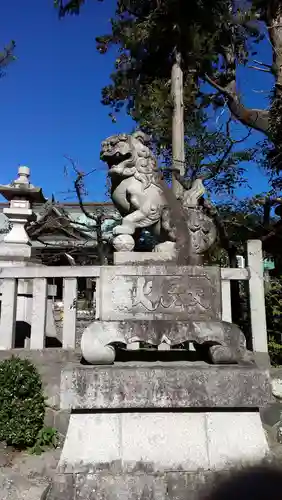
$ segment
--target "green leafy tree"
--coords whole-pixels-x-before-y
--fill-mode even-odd
[[[170,88],[170,72],[175,50],[181,54],[181,61],[184,77],[184,98],[185,118],[197,102],[204,106],[212,102],[215,106],[227,105],[233,116],[244,125],[265,134],[266,140],[265,146],[266,160],[265,165],[270,172],[274,188],[281,191],[282,149],[282,15],[281,0],[242,0],[216,1],[194,0],[188,5],[180,0],[119,0],[112,21],[112,31],[97,39],[99,52],[104,53],[115,44],[119,49],[120,53],[116,61],[116,67],[111,77],[113,82],[102,90],[102,101],[111,107],[114,115],[125,105],[131,115],[143,129],[151,132],[159,146],[167,146],[171,143],[170,117],[171,111]],[[237,92],[238,69],[249,66],[255,71],[268,73],[274,82],[269,109],[246,108],[243,97]],[[77,13],[85,2],[81,0],[66,1],[58,0],[57,5],[62,16],[71,13]],[[263,39],[273,50],[268,60],[257,60],[257,46]],[[209,88],[201,85],[202,79],[211,84]]]
[[[230,47],[234,30],[230,30],[230,2],[225,0],[208,1],[190,0],[189,9],[179,0],[166,0],[161,2],[157,0],[119,0],[111,24],[111,32],[97,38],[97,50],[103,54],[116,45],[120,51],[115,63],[115,70],[111,76],[112,83],[102,89],[102,102],[111,107],[114,114],[125,106],[128,112],[144,131],[150,132],[160,146],[167,146],[171,141],[171,120],[172,106],[170,88],[171,70],[177,53],[181,54],[181,65],[183,72],[184,102],[185,118],[194,108],[197,97],[204,106],[210,102],[200,90],[200,79],[207,73],[217,75],[219,68],[224,72],[221,62],[223,47]],[[79,13],[79,9],[86,2],[79,0],[65,2],[61,1],[55,2],[61,16],[72,13]],[[238,52],[243,42],[243,35],[238,33]]]
[[[207,75],[212,82],[214,78],[223,87],[233,81],[236,64],[245,64],[254,44],[260,40],[260,31],[249,23],[251,13],[250,9],[237,13],[232,1],[220,0],[194,0],[189,2],[189,10],[186,4],[180,0],[119,0],[111,22],[111,31],[103,36],[97,37],[97,49],[102,55],[113,47],[118,48],[118,55],[115,62],[115,69],[111,76],[111,83],[102,89],[102,102],[111,108],[110,115],[114,121],[118,112],[125,108],[141,129],[151,136],[157,153],[168,169],[172,162],[171,146],[173,101],[171,94],[171,70],[177,54],[180,54],[183,73],[183,95],[186,157],[185,162],[187,175],[204,170],[204,178],[208,172],[209,187],[216,190],[225,189],[229,192],[244,182],[243,162],[253,159],[254,151],[239,150],[232,138],[231,127],[225,131],[211,127],[209,117],[214,115],[215,110],[225,102],[221,92],[215,94],[213,89],[203,86],[203,81]],[[81,0],[64,1],[58,0],[55,3],[61,17],[70,14],[78,14],[85,1]],[[247,130],[243,138],[250,134]]]
[[[197,178],[201,177],[205,181],[205,185],[208,193],[219,194],[222,196],[227,195],[234,194],[236,187],[246,185],[246,178],[245,176],[249,160],[253,162],[261,149],[256,147],[246,149],[245,142],[251,133],[247,131],[243,137],[236,139],[232,138],[231,123],[231,118],[219,129],[215,126],[211,126],[206,115],[203,111],[196,110],[186,122],[185,133],[185,177],[190,180],[190,184]],[[171,151],[167,149],[163,155],[164,159],[164,165],[163,169],[166,176],[170,177],[171,155]]]

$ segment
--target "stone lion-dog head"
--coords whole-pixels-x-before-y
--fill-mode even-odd
[[[149,142],[149,138],[143,132],[139,131],[131,135],[127,134],[120,134],[111,136],[102,142],[100,157],[102,161],[108,164],[109,170],[109,174],[114,184],[119,184],[124,178],[133,177],[138,180],[143,184],[143,190],[153,184],[158,185],[159,174],[156,161],[148,146]]]

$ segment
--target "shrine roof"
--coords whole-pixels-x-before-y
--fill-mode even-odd
[[[96,239],[96,222],[91,218],[86,216],[81,210],[79,203],[69,202],[57,202],[51,199],[43,203],[33,205],[33,209],[36,216],[36,221],[30,224],[28,228],[28,232],[32,240],[54,233],[56,240],[60,233],[66,238],[79,241],[84,240]],[[110,234],[113,226],[120,216],[112,203],[85,202],[83,205],[86,211],[93,217],[102,216],[102,231],[105,235]],[[8,207],[8,203],[1,202],[0,205],[0,241],[8,231],[8,220],[3,213],[3,208]]]

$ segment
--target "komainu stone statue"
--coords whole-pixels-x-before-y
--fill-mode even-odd
[[[113,202],[123,217],[121,225],[115,227],[113,245],[117,251],[124,250],[130,251],[134,249],[135,241],[142,229],[149,229],[158,239],[159,243],[154,251],[161,251],[167,248],[174,248],[176,239],[176,233],[169,208],[163,190],[156,160],[149,148],[147,136],[141,132],[137,132],[131,135],[122,134],[109,137],[102,144],[101,159],[108,164],[111,181],[111,194]],[[202,254],[213,244],[216,238],[216,230],[212,221],[204,212],[199,202],[205,191],[201,179],[197,179],[189,189],[183,190],[180,201],[185,212],[187,225],[189,230],[192,248],[192,252],[196,254]]]
[[[112,199],[122,216],[122,223],[115,227],[114,247],[118,250],[133,250],[140,230],[146,228],[152,230],[160,240],[154,251],[160,252],[169,247],[176,246],[181,237],[173,202],[179,205],[179,215],[182,219],[183,232],[189,233],[187,240],[190,247],[182,246],[196,257],[193,263],[182,265],[177,261],[164,264],[104,266],[101,270],[98,291],[99,317],[83,333],[81,341],[82,354],[85,361],[96,365],[114,363],[116,356],[128,356],[130,350],[157,352],[163,350],[189,351],[192,343],[199,358],[215,364],[252,363],[252,354],[247,351],[245,337],[237,326],[222,320],[221,272],[219,268],[203,266],[198,259],[216,240],[216,229],[212,220],[205,212],[204,187],[200,179],[186,186],[181,178],[183,190],[179,200],[170,197],[171,191],[166,186],[157,169],[156,161],[147,145],[145,135],[139,132],[131,135],[122,134],[110,137],[102,145],[101,157],[108,165],[112,183]]]

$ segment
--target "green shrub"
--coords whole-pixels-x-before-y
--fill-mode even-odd
[[[29,448],[29,452],[32,454],[40,455],[42,452],[46,450],[46,448],[52,447],[53,448],[57,448],[59,441],[59,437],[58,432],[55,428],[51,427],[43,427],[39,432],[37,436],[36,441],[33,446]]]
[[[276,341],[275,337],[271,336],[269,339],[268,344],[268,350],[271,363],[272,366],[281,366],[282,364],[282,345]]]
[[[268,347],[270,359],[273,366],[278,366],[282,365],[282,347],[281,343],[282,323],[282,279],[280,275],[279,277],[273,278],[271,280],[268,284],[265,296],[268,342]]]
[[[273,336],[278,339],[282,332],[282,277],[277,278],[272,278],[268,286],[265,296],[266,313],[267,321],[267,329],[269,337]]]
[[[45,412],[45,400],[40,376],[33,364],[26,360],[22,360],[16,357],[13,357],[0,363],[0,441],[4,441],[9,445],[21,448],[32,447],[35,443],[42,428],[43,428]]]

